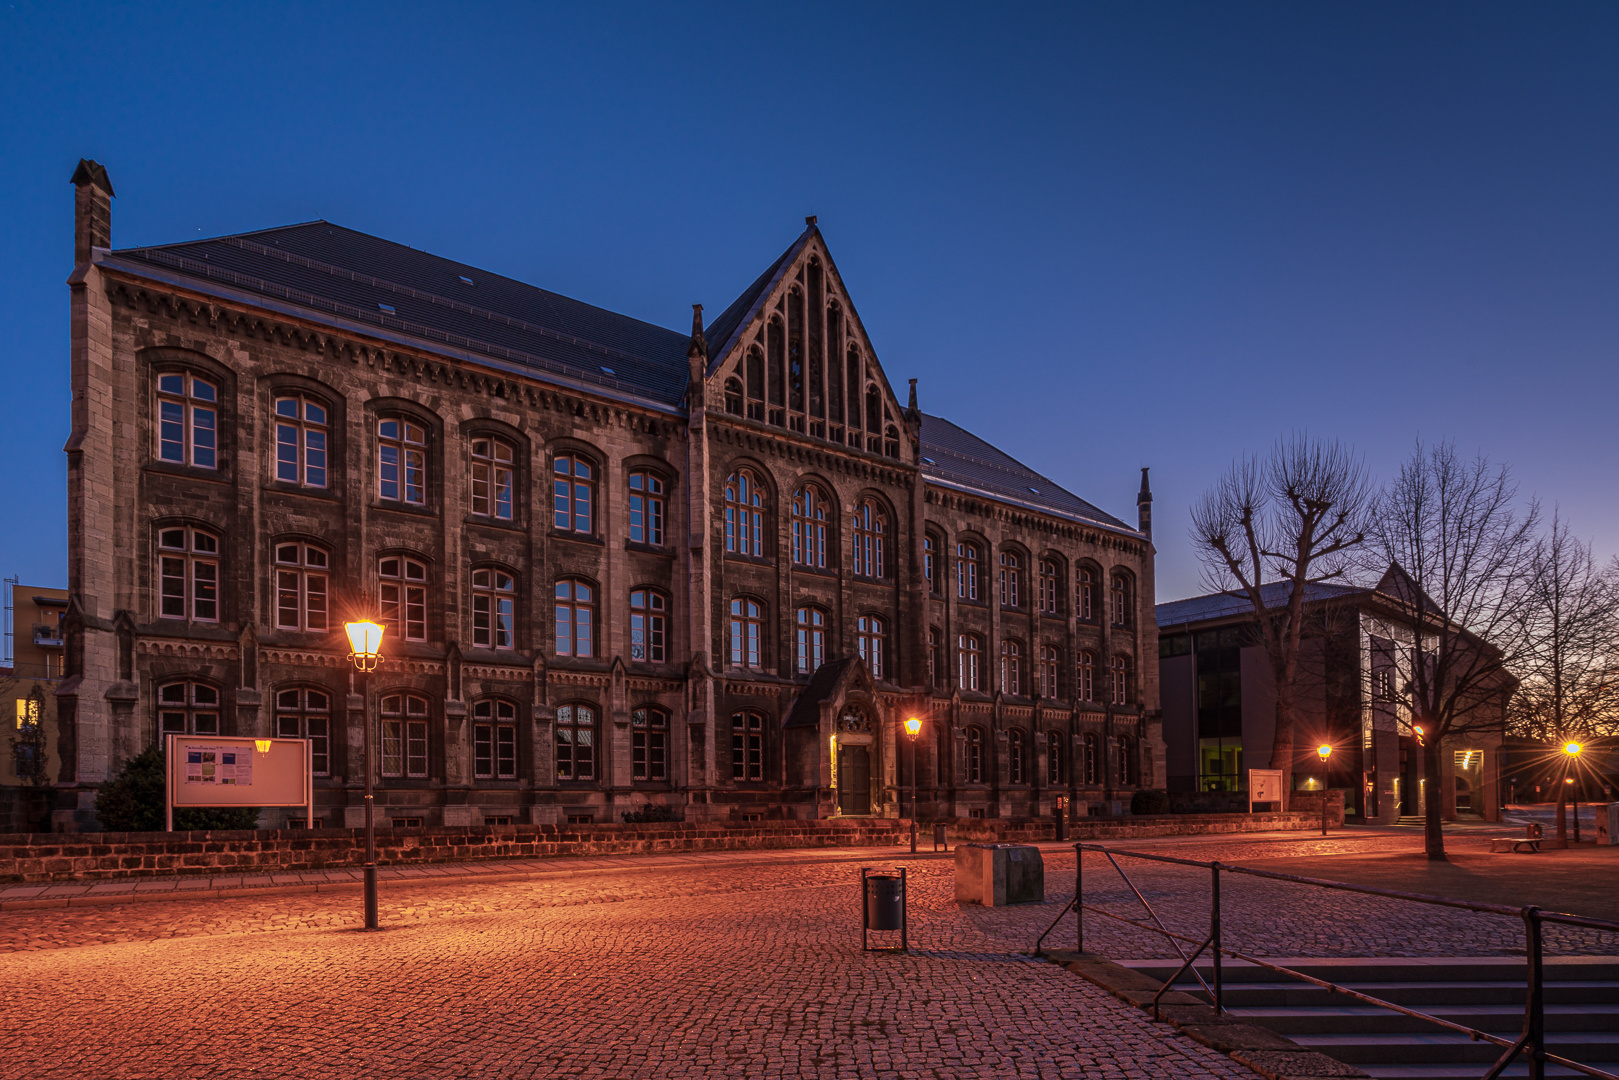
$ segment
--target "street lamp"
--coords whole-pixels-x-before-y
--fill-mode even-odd
[[[1578,807],[1578,788],[1572,777],[1565,776],[1565,783],[1573,806],[1574,842],[1580,843],[1580,827]],[[1565,758],[1565,772],[1574,768],[1577,764],[1584,747],[1579,742],[1569,741],[1562,747]]]
[[[1322,835],[1327,836],[1328,813],[1327,808],[1328,774],[1328,762],[1332,752],[1332,747],[1327,744],[1322,744],[1316,749],[1322,765]]]
[[[363,725],[364,813],[366,850],[363,870],[364,884],[364,913],[365,929],[374,930],[378,928],[376,871],[374,833],[374,803],[371,761],[372,753],[372,735],[368,693],[368,674],[376,669],[380,661],[380,648],[384,632],[384,626],[368,620],[347,622],[345,627],[351,646],[350,658],[359,674],[359,685],[364,720]]]
[[[906,720],[904,726],[911,745],[911,766],[910,770],[912,805],[911,826],[911,854],[917,854],[917,823],[916,819],[917,809],[916,744],[922,725],[921,719],[913,716]]]

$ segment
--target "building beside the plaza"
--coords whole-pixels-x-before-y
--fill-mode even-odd
[[[908,814],[912,762],[923,817],[1049,815],[1063,798],[1079,813],[1123,813],[1135,788],[1163,786],[1149,492],[1143,470],[1135,525],[1105,513],[957,426],[919,411],[915,382],[896,395],[814,221],[720,316],[675,332],[323,221],[155,248],[110,250],[112,184],[97,163],[78,168],[72,307],[72,433],[69,444],[70,592],[66,678],[57,692],[62,728],[61,823],[92,828],[96,787],[165,731],[309,738],[320,822],[357,821],[364,717],[340,624],[373,609],[387,626],[383,666],[369,678],[380,818],[406,824],[601,822],[646,810],[692,820]],[[913,748],[900,727],[911,716],[924,722]]]
[[[1372,588],[1324,583],[1308,586],[1292,770],[1294,790],[1317,792],[1324,786],[1344,793],[1346,815],[1384,824],[1423,814],[1427,793],[1407,689],[1412,654],[1402,606],[1400,572],[1394,567]],[[1272,760],[1275,725],[1275,680],[1247,597],[1217,593],[1156,605],[1167,782],[1170,792],[1246,792],[1249,770],[1281,767]],[[1475,816],[1497,821],[1501,809],[1502,743],[1508,687],[1462,731],[1447,737],[1441,747],[1442,817]],[[1266,603],[1279,609],[1286,605],[1290,585],[1280,582],[1262,587]],[[1325,742],[1334,748],[1325,774],[1315,748]]]
[[[0,832],[34,831],[47,820],[54,801],[54,782],[60,771],[55,693],[63,672],[64,652],[61,618],[68,608],[67,590],[25,585],[9,578],[4,582],[6,627],[7,663],[0,665],[0,709],[5,735],[0,742]]]

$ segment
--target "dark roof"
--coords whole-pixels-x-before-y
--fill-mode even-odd
[[[1246,594],[1212,593],[1206,595],[1158,604],[1155,609],[1157,626],[1162,630],[1187,624],[1251,613],[1251,603]],[[1373,591],[1362,587],[1327,583],[1314,583],[1306,586],[1305,599],[1307,603]],[[1268,609],[1284,607],[1291,594],[1291,582],[1273,582],[1261,586],[1261,595]]]
[[[923,414],[921,430],[922,469],[926,477],[949,485],[971,489],[987,496],[1063,516],[1130,531],[1136,531],[1123,521],[1107,514],[964,429],[945,419]]]
[[[710,364],[709,373],[713,373],[739,331],[748,325],[757,308],[785,268],[794,260],[816,230],[816,226],[810,225],[740,296],[705,329],[705,336],[709,349]]]
[[[318,221],[257,232],[156,247],[119,250],[115,256],[218,281],[234,288],[334,314],[355,321],[440,342],[511,364],[544,370],[673,405],[681,404],[688,385],[687,334],[666,329],[476,268],[323,221]]]
[[[786,728],[819,726],[819,705],[834,696],[838,684],[853,665],[860,662],[857,655],[825,662],[815,671],[808,684],[795,700],[784,724]]]

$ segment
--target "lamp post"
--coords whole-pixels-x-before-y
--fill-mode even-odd
[[[1328,764],[1333,748],[1327,744],[1322,744],[1316,749],[1322,765],[1322,835],[1327,836],[1328,818],[1327,802],[1328,784]]]
[[[917,807],[916,742],[923,722],[917,717],[910,717],[905,722],[905,730],[911,744],[911,766],[910,771],[912,808],[911,821],[911,854],[917,854]]]
[[[1578,808],[1578,787],[1574,782],[1574,778],[1565,776],[1565,781],[1573,806],[1574,842],[1580,842],[1580,828]],[[1577,765],[1583,747],[1579,742],[1569,741],[1563,747],[1566,771],[1574,769]]]
[[[351,646],[350,658],[359,674],[359,685],[363,714],[364,819],[365,823],[364,904],[365,930],[377,930],[377,886],[374,835],[374,802],[372,768],[372,734],[368,692],[368,674],[378,666],[384,627],[367,619],[345,623],[345,627]]]

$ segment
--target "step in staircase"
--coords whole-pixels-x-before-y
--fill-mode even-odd
[[[1498,1047],[1274,973],[1247,963],[1228,961],[1222,965],[1224,1004],[1230,1013],[1357,1068],[1379,1080],[1435,1080],[1481,1076],[1502,1052]],[[1348,988],[1512,1040],[1521,1033],[1524,1020],[1525,964],[1522,958],[1283,959],[1274,962]],[[1544,1009],[1549,1051],[1611,1073],[1619,1073],[1619,957],[1557,958],[1545,960]],[[1180,965],[1174,961],[1123,961],[1125,965],[1163,981]],[[1527,1063],[1521,1059],[1503,1075],[1510,1077],[1528,1076]],[[1189,973],[1176,986],[1204,996]],[[1547,1077],[1581,1076],[1570,1069],[1548,1066]],[[1200,962],[1199,971],[1212,986],[1212,968]]]

